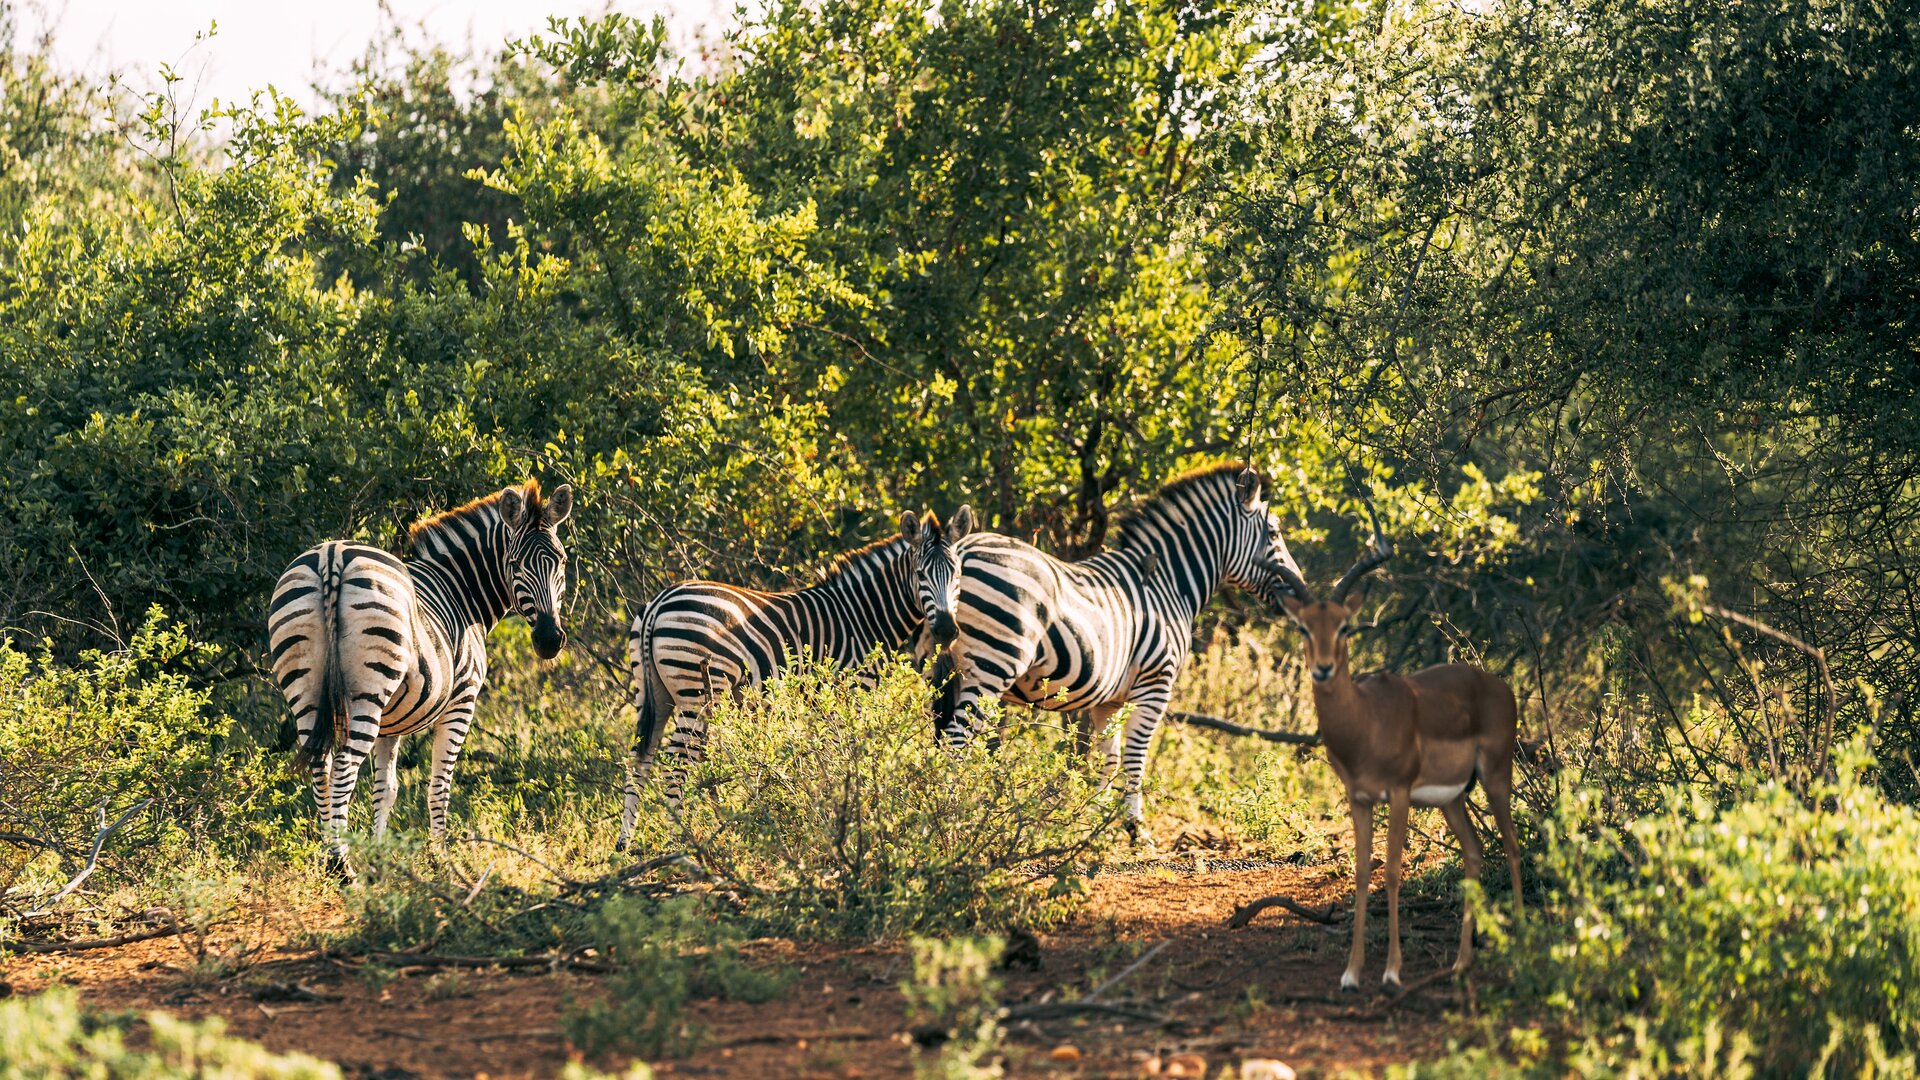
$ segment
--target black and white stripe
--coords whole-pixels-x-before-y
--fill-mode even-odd
[[[375,833],[384,832],[397,791],[396,746],[401,736],[433,727],[432,773],[428,791],[431,838],[444,838],[452,774],[487,672],[484,636],[506,613],[516,610],[531,623],[534,648],[543,660],[556,655],[565,639],[556,617],[565,585],[565,555],[554,530],[571,512],[572,490],[564,484],[544,500],[536,482],[510,487],[415,525],[410,532],[414,555],[406,561],[367,545],[331,540],[300,555],[278,581],[269,609],[268,628],[274,678],[293,710],[301,744],[300,759],[309,768],[320,819],[344,874],[347,813],[362,761],[374,756]]]
[[[963,509],[944,529],[935,515],[903,514],[900,534],[838,557],[818,584],[792,591],[767,592],[701,579],[675,584],[654,598],[632,624],[628,652],[639,719],[631,752],[617,851],[626,849],[636,822],[640,791],[653,764],[667,720],[672,719],[664,793],[669,805],[678,807],[687,765],[702,753],[706,731],[705,714],[715,697],[762,683],[799,658],[809,658],[855,669],[876,649],[923,648],[922,631],[930,613],[951,620],[943,586],[957,570],[954,546],[972,527],[972,512]]]
[[[1294,566],[1276,520],[1264,504],[1262,479],[1243,464],[1229,464],[1199,471],[1171,481],[1124,520],[1116,548],[1075,563],[1063,562],[1022,541],[994,533],[977,533],[959,545],[960,576],[938,601],[952,610],[956,632],[942,667],[954,680],[942,698],[941,727],[949,738],[962,742],[976,731],[978,702],[997,699],[1058,711],[1086,710],[1098,731],[1126,704],[1134,706],[1125,726],[1124,754],[1113,737],[1105,745],[1110,768],[1125,765],[1129,825],[1138,831],[1143,811],[1140,789],[1149,745],[1189,653],[1195,616],[1222,583],[1232,583],[1275,603],[1286,586],[1263,562]]]

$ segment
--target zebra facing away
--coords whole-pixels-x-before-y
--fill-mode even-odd
[[[943,597],[958,569],[954,545],[972,531],[973,512],[964,506],[944,528],[934,514],[903,513],[899,534],[837,557],[817,584],[790,591],[766,592],[708,580],[683,581],[659,593],[633,622],[627,647],[638,715],[627,775],[624,804],[616,850],[626,850],[637,819],[640,791],[652,767],[664,729],[672,719],[664,794],[670,806],[679,807],[687,766],[703,752],[706,731],[705,714],[717,695],[759,685],[802,656],[855,669],[877,648],[925,650],[923,629],[929,617],[951,620]]]
[[[1063,562],[1018,539],[988,532],[976,533],[958,546],[961,574],[937,595],[936,603],[953,615],[941,674],[952,676],[937,700],[942,731],[950,741],[964,742],[976,732],[978,702],[995,698],[1054,711],[1086,711],[1098,731],[1126,704],[1134,707],[1125,724],[1123,755],[1117,734],[1105,743],[1109,770],[1124,764],[1129,831],[1144,838],[1142,786],[1147,750],[1189,653],[1195,616],[1222,583],[1231,583],[1275,604],[1288,587],[1273,564],[1298,569],[1263,498],[1264,482],[1250,467],[1236,463],[1203,469],[1172,480],[1122,521],[1116,547],[1076,563]],[[937,630],[948,624],[936,616],[930,620]]]
[[[439,843],[445,834],[452,774],[488,669],[483,638],[502,617],[516,610],[531,624],[534,650],[542,660],[555,657],[565,640],[556,616],[565,585],[565,553],[555,533],[572,509],[572,489],[565,484],[543,498],[537,481],[530,480],[421,521],[409,530],[414,555],[404,561],[374,546],[328,541],[297,557],[276,585],[267,616],[273,675],[293,711],[301,746],[296,762],[309,770],[323,832],[330,834],[336,870],[351,881],[344,834],[350,802],[364,758],[374,756],[375,834],[384,833],[397,792],[396,745],[403,735],[434,728],[428,800],[431,839]]]

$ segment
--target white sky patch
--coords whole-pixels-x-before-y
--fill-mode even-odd
[[[717,37],[732,21],[732,0],[515,0],[324,0],[300,3],[270,0],[49,0],[44,9],[19,8],[23,41],[50,26],[57,63],[65,70],[103,82],[113,73],[138,92],[161,88],[160,66],[170,63],[181,76],[180,97],[191,95],[195,109],[219,101],[245,101],[250,93],[271,85],[306,108],[315,104],[314,82],[344,83],[343,71],[397,23],[411,42],[431,41],[459,48],[471,42],[482,56],[493,53],[510,38],[522,37],[545,28],[548,16],[591,16],[613,11],[644,19],[665,15],[675,43],[685,46],[702,37]],[[217,34],[196,44],[196,37],[216,23]]]

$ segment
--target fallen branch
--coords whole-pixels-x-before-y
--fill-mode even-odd
[[[173,923],[168,926],[106,938],[63,942],[16,941],[0,944],[0,950],[24,953],[47,954],[68,952],[111,947],[180,934],[188,928],[178,923]]]
[[[1170,711],[1164,714],[1168,718],[1188,725],[1212,729],[1239,736],[1250,736],[1272,742],[1299,745],[1319,745],[1322,739],[1316,734],[1309,734],[1261,729],[1235,723],[1211,715],[1180,711]]]
[[[1131,975],[1153,957],[1163,950],[1171,942],[1163,940],[1144,953],[1131,964],[1096,988],[1085,1000],[1090,1002],[1098,1000],[1109,990]]]
[[[1261,912],[1270,907],[1279,906],[1305,919],[1324,925],[1333,925],[1335,906],[1330,904],[1324,911],[1316,911],[1301,904],[1282,894],[1275,894],[1251,902],[1238,908],[1226,922],[1227,929],[1243,929]]]
[[[721,1041],[710,1045],[720,1048],[726,1048],[753,1045],[778,1045],[802,1041],[817,1042],[840,1041],[861,1041],[891,1038],[891,1034],[857,1029],[838,1030],[830,1029],[824,1032],[813,1034],[755,1034]]]
[[[63,899],[70,894],[95,871],[105,840],[135,815],[153,802],[150,797],[139,802],[119,816],[111,825],[105,824],[105,802],[101,802],[98,813],[101,826],[94,839],[90,854],[82,870],[48,901],[43,909],[27,913],[24,917],[31,918],[47,914]]]
[[[610,973],[615,969],[610,965],[553,955],[531,956],[504,956],[498,957],[371,952],[364,954],[367,961],[403,967],[433,967],[479,969],[495,968],[518,969],[566,967],[589,973]]]
[[[1090,1013],[1111,1016],[1163,1026],[1174,1024],[1179,1021],[1162,1015],[1124,1006],[1086,1000],[1076,1001],[1041,1003],[1008,1009],[1003,1019],[1014,1021],[1055,1019]]]

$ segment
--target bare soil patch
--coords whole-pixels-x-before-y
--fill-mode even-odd
[[[1006,971],[1006,1003],[1016,1006],[1081,998],[1157,946],[1158,950],[1102,998],[1166,1017],[1164,1027],[1107,1016],[1015,1024],[1007,1041],[1008,1072],[1016,1076],[1135,1076],[1178,1053],[1199,1054],[1213,1067],[1251,1057],[1279,1058],[1308,1076],[1372,1070],[1441,1051],[1448,1031],[1444,1013],[1459,1006],[1457,991],[1443,982],[1396,1004],[1374,993],[1341,995],[1336,988],[1345,957],[1350,883],[1336,867],[1221,860],[1202,855],[1111,868],[1093,879],[1090,904],[1071,924],[1038,940],[1038,970]],[[208,945],[224,951],[254,944],[253,962],[239,976],[190,978],[194,954],[180,937],[74,954],[16,958],[5,977],[19,993],[64,980],[96,1008],[225,1016],[230,1030],[279,1051],[297,1050],[338,1062],[351,1076],[384,1077],[551,1077],[569,1060],[558,1022],[566,1000],[602,992],[600,978],[568,971],[446,971],[421,968],[368,972],[358,960],[329,957],[296,942],[285,917],[225,927]],[[767,1004],[697,1002],[692,1018],[710,1032],[705,1049],[687,1059],[656,1064],[662,1075],[715,1076],[885,1077],[911,1074],[913,1057],[898,986],[910,967],[900,947],[836,947],[765,941],[749,944],[748,955],[795,965],[802,973],[784,998]],[[1409,979],[1450,962],[1457,910],[1410,898],[1403,910]],[[1276,891],[1315,907],[1336,906],[1337,924],[1323,927],[1273,909],[1242,931],[1223,926],[1235,907]],[[308,929],[327,924],[337,913],[300,912]],[[1076,1060],[1055,1060],[1060,1046],[1075,1047]]]

